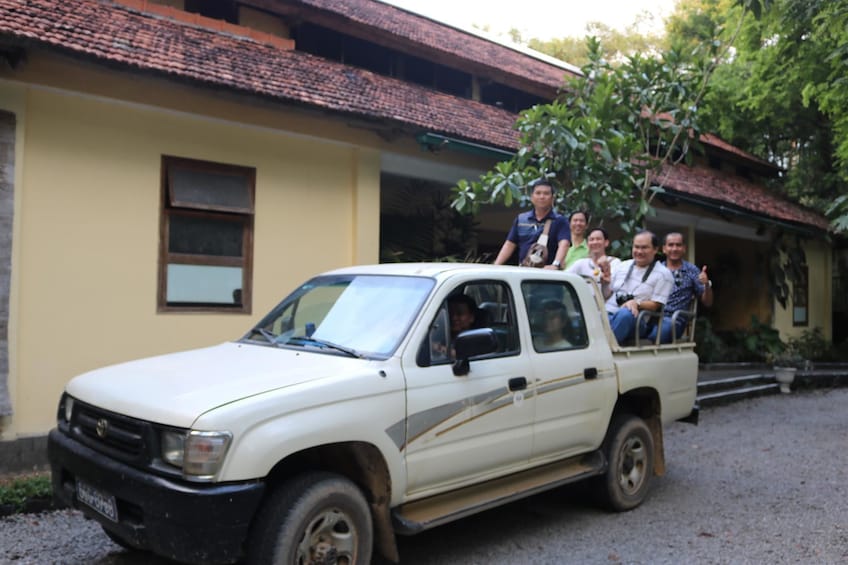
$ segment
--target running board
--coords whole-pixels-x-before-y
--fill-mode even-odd
[[[554,488],[602,473],[606,466],[606,460],[599,450],[590,453],[552,463],[489,481],[404,504],[392,511],[395,532],[401,534],[413,534],[498,506]]]

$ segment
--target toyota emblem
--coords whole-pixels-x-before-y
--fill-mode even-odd
[[[107,436],[109,424],[105,418],[101,418],[97,420],[96,429],[97,437],[104,438]]]

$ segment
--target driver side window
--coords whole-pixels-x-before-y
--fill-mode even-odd
[[[429,352],[429,365],[453,362],[454,357],[453,342],[460,333],[469,329],[492,328],[498,341],[498,348],[492,356],[499,356],[517,354],[519,350],[514,303],[508,287],[503,283],[492,281],[475,281],[458,286],[443,302],[428,331],[428,343],[422,345],[422,351],[425,347]]]

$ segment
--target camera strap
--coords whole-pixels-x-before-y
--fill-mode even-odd
[[[645,272],[642,278],[641,282],[645,283],[652,271],[657,261],[655,258],[648,267]],[[628,270],[625,280],[629,280],[635,266],[635,259],[631,264]]]

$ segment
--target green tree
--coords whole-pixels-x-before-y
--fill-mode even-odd
[[[704,100],[703,124],[731,143],[785,167],[786,175],[776,185],[802,203],[829,214],[837,231],[848,232],[848,93],[845,87],[848,80],[848,0],[774,0],[753,5],[758,17],[745,20],[734,54],[717,69]],[[729,0],[683,0],[669,22],[667,29],[672,44],[678,46],[695,43],[711,32],[727,38],[726,22],[734,20],[741,8]]]
[[[662,189],[663,169],[690,156],[690,149],[700,130],[698,119],[699,101],[712,66],[713,57],[705,57],[699,64],[671,49],[656,56],[632,55],[615,66],[606,59],[597,38],[589,38],[587,42],[589,63],[582,68],[586,78],[568,79],[559,98],[550,104],[538,105],[522,112],[517,122],[521,147],[512,159],[500,163],[476,181],[461,181],[453,189],[453,206],[461,212],[474,212],[480,204],[522,202],[526,197],[523,189],[534,179],[548,177],[564,190],[557,191],[560,209],[588,209],[597,217],[617,222],[628,236],[640,227],[651,210],[651,201]]]
[[[645,33],[641,31],[643,21],[638,19],[623,30],[618,30],[600,22],[590,22],[587,26],[587,36],[596,37],[603,46],[609,60],[615,62],[625,61],[627,57],[639,53],[643,54],[660,53],[666,48],[665,34]],[[586,49],[586,37],[563,37],[547,40],[532,38],[527,43],[528,47],[579,67],[589,64],[589,55]],[[512,38],[520,40],[520,34]]]

